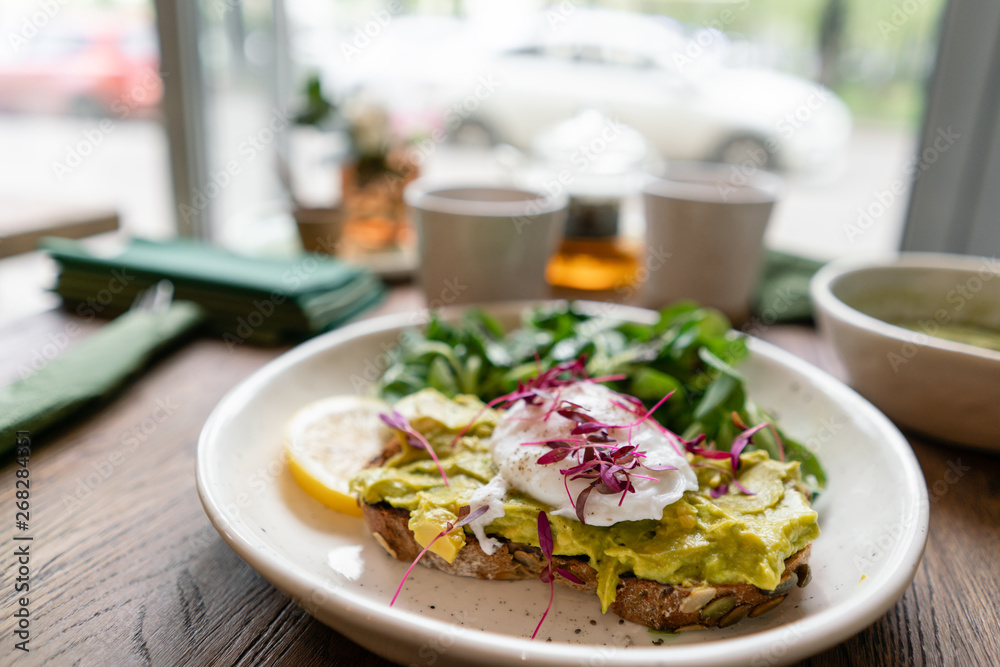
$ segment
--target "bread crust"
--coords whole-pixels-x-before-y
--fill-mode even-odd
[[[660,630],[694,630],[717,626],[727,627],[747,617],[759,616],[777,607],[796,586],[803,587],[810,581],[808,561],[811,546],[807,546],[785,560],[785,568],[778,586],[772,591],[761,590],[750,584],[703,585],[691,587],[674,586],[626,575],[621,578],[611,610],[624,619]],[[497,537],[502,545],[491,555],[486,555],[476,539],[468,539],[451,564],[431,551],[423,556],[421,564],[453,575],[489,579],[536,579],[545,566],[544,556],[538,548]],[[375,538],[388,553],[399,560],[412,562],[422,550],[408,527],[409,512],[383,503],[372,505],[361,503],[365,522]],[[553,557],[554,566],[570,571],[584,583],[579,585],[557,576],[558,583],[583,592],[596,593],[597,574],[584,557],[557,556]]]

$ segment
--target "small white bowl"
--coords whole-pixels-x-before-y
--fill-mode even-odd
[[[1000,451],[1000,352],[929,335],[941,324],[972,324],[1000,330],[1000,262],[993,258],[931,253],[903,253],[887,258],[838,260],[821,269],[811,282],[811,293],[821,331],[830,339],[847,372],[850,384],[900,425],[946,441],[987,450]],[[915,331],[895,325],[888,322],[918,322],[923,331]]]

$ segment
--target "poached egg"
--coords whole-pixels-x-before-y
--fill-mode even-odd
[[[580,492],[593,481],[588,479],[568,480],[560,471],[578,465],[577,453],[572,453],[563,460],[541,465],[537,460],[552,449],[544,444],[523,444],[584,437],[571,434],[578,422],[557,413],[562,404],[569,403],[573,409],[605,424],[625,426],[636,423],[642,416],[626,408],[628,401],[619,394],[596,382],[580,381],[561,387],[553,397],[532,405],[523,400],[517,402],[503,414],[487,445],[499,473],[474,496],[470,505],[490,505],[487,514],[471,524],[486,553],[492,553],[494,546],[482,530],[486,524],[503,515],[503,498],[509,490],[519,491],[552,508],[549,513],[573,520],[579,520],[574,503]],[[587,525],[609,526],[622,521],[660,520],[665,507],[680,499],[684,492],[698,490],[697,478],[683,453],[683,444],[656,426],[651,417],[631,428],[607,428],[608,435],[616,441],[615,448],[631,443],[644,456],[639,465],[628,471],[635,492],[610,494],[590,493],[585,503],[584,518]],[[671,470],[654,470],[650,467],[673,466]]]

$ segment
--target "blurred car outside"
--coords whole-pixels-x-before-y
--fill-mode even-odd
[[[92,15],[84,17],[69,18],[47,26],[22,45],[11,58],[0,63],[0,111],[111,116],[121,119],[129,117],[148,117],[155,114],[162,97],[162,83],[158,72],[159,62],[158,45],[153,24],[136,18],[117,15]]]
[[[852,126],[850,110],[832,91],[805,79],[772,69],[729,65],[730,40],[723,32],[710,28],[692,28],[667,17],[579,7],[568,18],[554,23],[551,9],[535,15],[527,31],[523,22],[503,40],[494,29],[490,39],[481,39],[482,26],[455,18],[400,16],[389,23],[349,60],[333,49],[319,62],[325,87],[341,99],[360,88],[380,98],[394,114],[427,116],[426,108],[434,108],[440,125],[459,141],[509,144],[528,152],[540,132],[587,109],[594,109],[640,132],[666,160],[703,160],[740,164],[749,160],[757,167],[808,177],[829,175],[842,167]]]

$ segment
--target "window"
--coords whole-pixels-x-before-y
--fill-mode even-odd
[[[162,236],[175,233],[174,209],[171,203],[167,145],[159,117],[162,91],[152,1],[137,0],[75,0],[71,3],[39,3],[33,0],[4,0],[0,5],[0,152],[0,235],[19,235],[37,229],[71,225],[88,233],[114,228],[115,218],[124,234]],[[0,265],[0,321],[51,305],[54,299],[43,291],[54,279],[54,268],[37,252],[4,258]],[[8,254],[0,246],[0,258]]]
[[[596,5],[527,3],[499,8],[491,3],[334,4],[289,0],[274,5],[285,12],[275,21],[256,3],[244,3],[256,26],[233,10],[209,20],[217,39],[243,35],[238,47],[213,47],[212,54],[229,53],[218,72],[225,80],[243,65],[235,53],[249,54],[275,24],[281,28],[275,51],[281,99],[301,105],[305,80],[316,73],[334,104],[344,103],[362,88],[369,97],[403,105],[389,109],[393,125],[417,136],[443,124],[444,115],[473,90],[476,77],[486,72],[503,72],[509,79],[462,121],[485,129],[485,135],[530,156],[532,136],[585,106],[620,114],[632,107],[631,123],[648,136],[667,160],[725,160],[738,169],[769,167],[781,170],[788,181],[787,193],[773,220],[768,240],[773,247],[823,258],[900,247],[912,179],[908,171],[917,146],[926,82],[934,62],[942,0],[931,0],[900,7],[846,0],[766,0],[732,3],[676,3],[646,7],[658,15],[619,10],[613,2]],[[422,166],[423,173],[495,173],[511,167],[497,164],[496,151],[472,152],[444,140]],[[684,85],[636,81],[633,89],[646,91],[630,99],[625,78],[606,86],[589,85],[571,63],[617,64],[627,76],[656,71],[654,60],[678,70]],[[272,175],[241,179],[256,184],[240,202],[243,210],[281,198],[282,184]],[[517,56],[534,55],[546,53],[529,72],[508,69]],[[254,103],[257,125],[267,121],[269,106],[266,96]],[[673,116],[657,109],[657,96],[669,87]],[[229,189],[216,204],[224,210],[242,187]],[[598,42],[567,37],[574,32],[598,35]],[[331,149],[327,162],[336,161],[343,145]],[[235,206],[222,217],[243,219]],[[230,110],[218,126],[238,117]],[[565,71],[552,70],[558,60],[565,64]],[[532,104],[549,96],[548,107]]]

